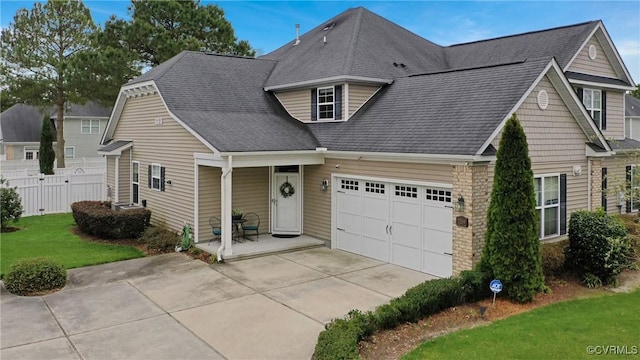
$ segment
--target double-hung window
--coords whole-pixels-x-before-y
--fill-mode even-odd
[[[152,189],[161,190],[161,165],[159,164],[152,164],[151,167],[151,187]]]
[[[65,158],[70,159],[76,158],[75,157],[75,147],[71,146],[66,146],[65,149]]]
[[[538,177],[534,178],[534,184],[536,199],[536,210],[538,211],[540,223],[540,239],[560,235],[560,175],[551,175]]]
[[[98,119],[82,119],[81,122],[81,134],[99,134],[100,130],[100,120]]]
[[[38,160],[39,158],[39,149],[31,148],[25,148],[25,159],[28,160]]]
[[[318,120],[334,120],[334,87],[326,87],[324,88],[318,88],[317,90],[318,102],[317,100],[318,108]]]
[[[582,89],[582,101],[585,107],[600,130],[604,130],[605,128],[603,121],[603,111],[602,90],[590,89],[584,88],[586,89]]]

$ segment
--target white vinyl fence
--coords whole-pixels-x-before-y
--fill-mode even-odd
[[[70,206],[73,202],[87,200],[97,200],[102,201],[106,200],[106,172],[94,174],[41,175],[9,178],[6,186],[15,187],[22,200],[23,210],[23,216],[40,215],[54,213],[65,213],[71,211]]]
[[[66,168],[55,168],[56,163],[54,161],[54,171],[56,175],[69,174],[87,174],[104,173],[106,170],[106,160],[102,157],[95,158],[89,158],[67,159],[65,161]],[[0,175],[6,178],[23,177],[37,175],[40,173],[39,164],[38,160],[2,160],[0,163]]]

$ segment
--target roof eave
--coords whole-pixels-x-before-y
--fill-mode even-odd
[[[265,91],[287,90],[291,89],[308,87],[326,85],[324,84],[340,83],[344,82],[355,83],[378,84],[382,85],[393,83],[393,79],[372,78],[366,77],[346,75],[341,75],[332,77],[302,81],[293,83],[269,86],[264,88]]]

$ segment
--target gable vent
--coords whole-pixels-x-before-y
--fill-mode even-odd
[[[548,106],[549,100],[547,92],[544,90],[540,90],[538,93],[537,98],[537,102],[538,106],[541,110],[545,110]]]
[[[597,56],[597,50],[595,46],[593,44],[589,46],[588,51],[589,57],[591,60],[595,60]]]

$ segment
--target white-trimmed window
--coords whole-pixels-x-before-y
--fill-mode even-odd
[[[583,103],[585,107],[590,114],[595,123],[599,129],[603,129],[602,122],[602,93],[600,90],[584,88],[583,91]]]
[[[65,146],[65,158],[70,159],[76,158],[75,157],[75,147],[73,146]]]
[[[628,198],[630,208],[627,212],[637,212],[640,208],[640,180],[638,170],[636,165],[629,165],[628,170],[627,178],[628,182],[627,187],[629,191]]]
[[[140,165],[139,161],[133,161],[132,164],[132,201],[135,205],[139,203],[139,181]]]
[[[536,210],[538,211],[540,223],[540,239],[544,238],[556,236],[560,234],[560,175],[548,175],[534,178],[534,184],[536,200]]]
[[[161,190],[161,165],[159,164],[152,164],[151,167],[151,187],[152,189]]]
[[[334,120],[334,88],[332,85],[331,87],[319,88],[317,90],[318,102],[317,100],[318,112],[318,120]]]
[[[82,119],[81,122],[81,134],[99,134],[100,132],[100,120],[98,119]]]
[[[24,151],[25,156],[25,160],[38,160],[39,158],[39,149],[37,148],[25,148]]]

